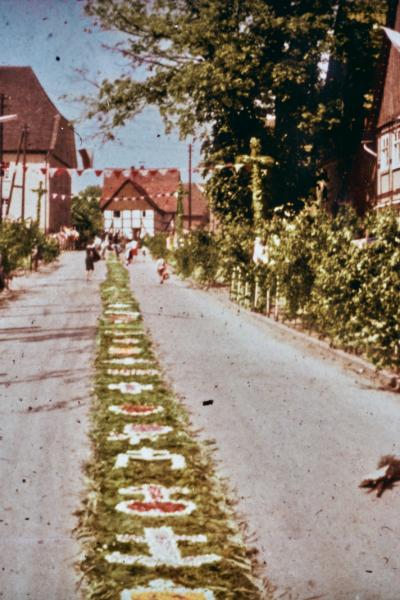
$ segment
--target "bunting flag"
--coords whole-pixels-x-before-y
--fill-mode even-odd
[[[113,177],[126,179],[134,176],[153,177],[159,175],[165,176],[179,173],[179,169],[175,168],[153,168],[149,169],[141,168],[137,169],[132,167],[130,168],[106,168],[102,169],[88,168],[47,167],[43,167],[36,164],[26,164],[24,170],[39,173],[45,175],[49,174],[50,177],[56,177],[68,174],[69,176],[76,175],[81,176],[84,174],[93,174],[98,177],[104,175],[105,178]],[[7,168],[11,174],[20,172],[24,169],[22,164],[17,164],[3,163],[3,168]]]
[[[237,173],[243,168],[252,168],[246,163],[223,163],[219,164],[209,165],[211,164],[204,165],[200,165],[194,169],[194,172],[201,172],[205,170],[218,172],[224,169],[233,169]]]
[[[168,193],[161,193],[153,194],[146,196],[143,195],[139,196],[116,196],[103,198],[103,201],[107,202],[111,200],[119,202],[126,202],[136,200],[145,200],[151,198],[171,197],[172,198],[176,197],[177,192],[172,192]],[[49,197],[53,200],[61,199],[63,201],[67,199],[71,199],[79,195],[77,194],[69,194],[51,193]],[[88,200],[91,201],[95,200],[99,196],[87,196]]]
[[[382,27],[390,41],[396,50],[400,52],[400,32],[390,29],[386,27]]]

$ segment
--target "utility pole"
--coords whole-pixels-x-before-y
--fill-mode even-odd
[[[23,150],[22,173],[22,190],[21,213],[21,220],[24,221],[25,217],[25,212],[26,190],[26,158],[27,146],[28,128],[25,123],[23,130]]]
[[[192,226],[192,144],[189,144],[188,151],[189,149],[189,158],[188,181],[188,225],[189,231],[191,230]]]

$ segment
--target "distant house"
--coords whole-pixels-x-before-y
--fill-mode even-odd
[[[132,169],[127,170],[113,169],[104,178],[103,189],[100,203],[104,218],[104,226],[106,230],[113,229],[123,232],[125,236],[153,235],[158,232],[173,232],[175,228],[178,192],[180,184],[180,173],[178,169]],[[191,223],[192,227],[207,225],[208,221],[208,210],[206,200],[198,184],[192,184],[191,213]],[[189,228],[189,202],[185,193],[184,203],[184,227]],[[188,185],[183,187],[188,193]]]
[[[18,114],[18,120],[3,124],[3,161],[9,165],[5,170],[2,186],[3,207],[3,215],[12,219],[36,219],[39,215],[41,228],[48,232],[58,231],[61,226],[70,224],[71,176],[64,169],[62,174],[50,177],[49,168],[77,168],[74,132],[68,122],[59,112],[47,95],[31,67],[0,67],[0,94],[4,94],[4,114]],[[40,186],[45,190],[39,207],[37,190]],[[26,168],[22,169],[25,162]]]

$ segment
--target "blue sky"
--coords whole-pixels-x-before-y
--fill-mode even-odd
[[[121,57],[102,47],[102,44],[111,44],[121,38],[117,32],[102,32],[95,29],[92,22],[84,13],[84,2],[77,0],[0,0],[0,65],[31,66],[50,98],[67,119],[78,119],[84,109],[71,98],[93,91],[91,86],[76,73],[76,69],[85,69],[92,80],[100,82],[105,78],[112,78],[119,75],[126,66]],[[181,169],[184,181],[188,176],[188,143],[193,140],[180,141],[176,132],[165,136],[163,124],[156,109],[149,107],[118,133],[119,141],[104,144],[98,139],[91,138],[95,130],[94,123],[80,123],[75,127],[82,139],[76,137],[77,148],[84,146],[94,150],[95,167],[100,168],[115,166],[176,167]],[[99,183],[97,179],[83,176],[74,182],[74,192],[88,184]],[[199,161],[199,143],[194,142],[194,167]]]

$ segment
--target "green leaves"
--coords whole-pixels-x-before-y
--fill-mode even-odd
[[[74,225],[80,235],[79,242],[81,245],[85,245],[103,230],[103,218],[99,202],[101,192],[101,188],[97,186],[89,186],[72,199],[71,208],[71,220],[73,227]]]

